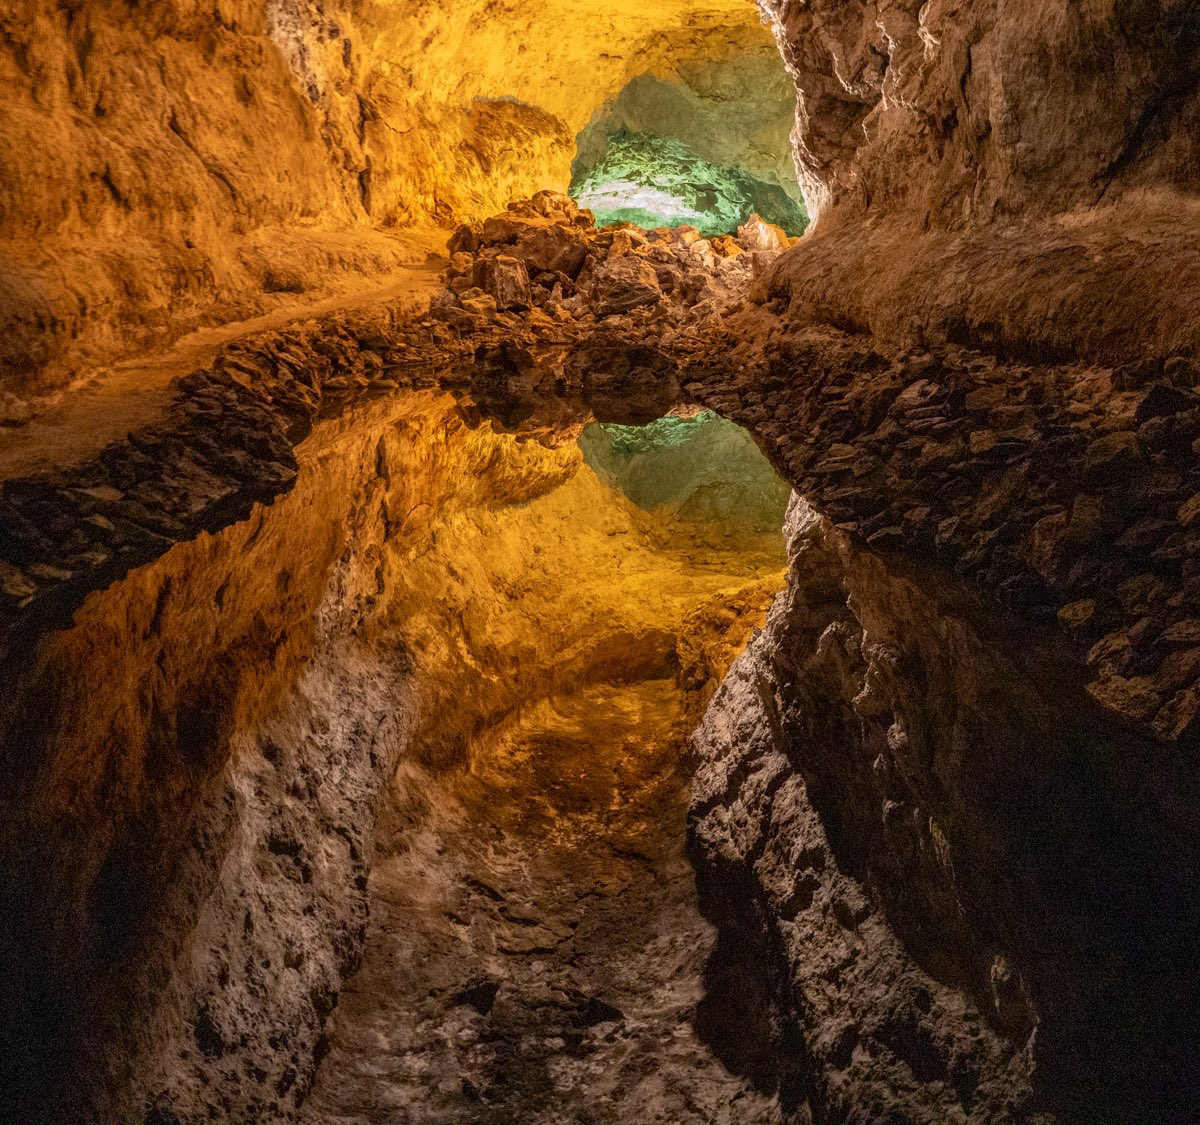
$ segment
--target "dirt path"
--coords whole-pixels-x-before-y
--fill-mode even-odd
[[[698,912],[691,869],[684,853],[686,785],[678,766],[685,729],[675,682],[655,680],[619,686],[594,685],[575,695],[541,703],[472,748],[472,769],[437,779],[411,766],[398,779],[382,856],[371,876],[372,915],[363,967],[345,991],[331,1028],[331,1047],[308,1103],[310,1123],[493,1123],[497,1125],[778,1123],[777,1105],[723,1068],[692,1026],[714,933]]]
[[[0,480],[22,476],[48,468],[81,460],[143,425],[154,421],[171,401],[171,380],[212,362],[221,346],[241,337],[335,312],[411,297],[414,307],[436,289],[444,262],[439,260],[397,269],[383,281],[316,302],[291,304],[255,318],[198,330],[179,339],[168,351],[139,357],[101,369],[86,381],[72,385],[37,403],[38,415],[18,428],[0,426]]]

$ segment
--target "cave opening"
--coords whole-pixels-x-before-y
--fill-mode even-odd
[[[644,228],[694,226],[707,237],[734,233],[753,213],[792,236],[801,235],[809,222],[787,139],[794,112],[794,93],[778,59],[749,50],[724,57],[680,61],[669,76],[646,72],[635,77],[598,108],[577,138],[569,192],[579,205],[593,211],[598,227],[627,221]]]
[[[651,133],[635,133],[624,130],[607,137],[603,152],[592,165],[578,160],[569,193],[581,206],[592,210],[601,228],[625,221],[647,229],[693,225],[706,237],[733,233],[754,213],[791,236],[802,234],[808,222],[802,206],[777,185],[762,182],[735,165],[711,163],[679,140]]]

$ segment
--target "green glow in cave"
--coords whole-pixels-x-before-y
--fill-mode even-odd
[[[643,426],[592,423],[585,428],[579,444],[585,461],[604,482],[647,511],[670,507],[679,517],[752,533],[776,532],[781,527],[791,489],[778,475],[745,429],[707,410],[689,418],[669,416]]]
[[[648,133],[621,132],[609,138],[605,153],[588,169],[577,169],[569,192],[581,206],[592,209],[599,227],[625,221],[647,228],[691,224],[707,236],[734,232],[752,212],[783,228],[790,236],[802,233],[808,221],[803,208],[776,185],[761,182],[733,165],[716,165],[706,161],[680,141]]]

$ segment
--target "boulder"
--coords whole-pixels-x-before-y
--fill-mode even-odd
[[[751,214],[743,225],[738,228],[737,242],[744,250],[752,252],[781,253],[790,246],[790,238],[780,227],[767,223],[756,214]]]
[[[1117,431],[1096,439],[1089,444],[1086,450],[1086,471],[1094,477],[1113,477],[1129,472],[1141,460],[1136,435],[1127,431]]]
[[[476,253],[480,247],[480,234],[478,228],[464,223],[458,227],[452,235],[447,244],[448,253],[452,256],[462,253]]]
[[[474,279],[475,286],[494,298],[497,309],[523,310],[532,306],[529,276],[524,262],[519,259],[505,255],[477,259],[475,266]]]
[[[524,260],[531,269],[565,274],[572,279],[577,277],[587,258],[589,245],[579,228],[556,224],[543,227],[529,229],[519,238],[509,252]]]
[[[495,297],[481,289],[472,288],[458,295],[461,308],[472,314],[489,320],[493,318],[497,311],[497,303]]]
[[[663,296],[656,272],[649,262],[633,254],[607,259],[594,265],[585,284],[581,280],[587,297],[595,313],[600,316],[619,314],[641,307],[658,304]]]
[[[1162,383],[1153,383],[1138,402],[1135,415],[1136,421],[1140,423],[1159,417],[1167,417],[1193,409],[1200,404],[1200,397],[1190,391]]]
[[[532,208],[544,217],[555,220],[571,223],[580,212],[578,205],[570,196],[550,190],[543,190],[534,194],[529,202]]]
[[[556,222],[535,215],[528,217],[511,212],[490,218],[483,225],[481,240],[484,245],[503,248],[506,253],[525,262],[528,269],[535,271],[561,272],[574,280],[587,260],[588,242],[582,228],[570,224],[564,220]]]
[[[723,258],[735,258],[744,252],[743,248],[732,235],[722,234],[708,240],[714,255]]]

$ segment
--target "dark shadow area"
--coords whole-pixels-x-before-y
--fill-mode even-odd
[[[744,873],[731,869],[718,869],[693,853],[701,912],[717,929],[717,941],[704,967],[704,997],[696,1007],[693,1023],[699,1036],[730,1071],[747,1079],[760,1092],[777,1095],[784,1114],[791,1114],[820,1096],[819,1086],[812,1082],[812,1067],[803,1038],[792,1014],[785,975],[785,960],[773,945],[770,926],[756,901],[753,880]]]

